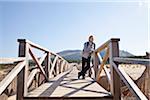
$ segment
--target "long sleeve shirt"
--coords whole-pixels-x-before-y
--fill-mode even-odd
[[[86,42],[85,41],[84,46],[82,54],[82,57],[86,58],[86,59],[91,56],[92,51],[96,50],[95,49],[95,43],[91,42]]]

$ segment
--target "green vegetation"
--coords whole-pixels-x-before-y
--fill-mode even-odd
[[[81,63],[81,60],[75,60],[71,59],[73,60],[69,59],[65,59],[70,63],[79,63],[77,64]]]
[[[0,70],[4,69],[5,67],[5,65],[1,64],[0,65]]]

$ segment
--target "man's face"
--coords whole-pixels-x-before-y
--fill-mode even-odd
[[[89,41],[92,42],[94,41],[94,38],[92,37],[90,37]]]

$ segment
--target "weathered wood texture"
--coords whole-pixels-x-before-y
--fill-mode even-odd
[[[24,39],[18,39],[19,45],[19,57],[23,57],[23,59],[18,62],[16,63],[18,63],[15,67],[0,83],[0,93],[1,95],[17,75],[17,94],[16,99],[19,100],[23,100],[48,99],[74,99],[78,100],[83,99],[93,99],[110,100],[114,99],[115,100],[121,100],[120,81],[120,77],[129,89],[136,97],[138,100],[142,99],[143,100],[148,100],[145,96],[133,81],[124,71],[120,66],[118,69],[118,64],[121,63],[126,63],[143,64],[147,66],[146,71],[145,77],[149,79],[150,71],[150,61],[149,54],[147,58],[147,59],[119,58],[119,46],[118,42],[121,40],[116,38],[112,38],[94,51],[94,71],[95,80],[91,79],[92,78],[87,78],[84,80],[78,80],[77,77],[77,72],[76,68],[71,71],[71,67],[67,61],[60,56],[56,54],[41,46]],[[107,91],[96,82],[100,80],[100,75],[103,69],[106,74],[107,78],[110,85],[110,92]],[[29,92],[29,88],[33,82],[33,80],[37,81],[39,87],[38,88],[37,86],[35,90]],[[32,50],[32,48],[42,51],[43,51],[43,56],[39,58],[39,57],[36,56]],[[34,61],[36,65],[32,68],[29,69],[29,56],[31,56],[32,60],[33,61]],[[145,80],[145,94],[149,96],[147,88],[148,88],[149,81]],[[109,58],[110,68],[110,73],[109,71],[105,65],[108,61]],[[100,56],[100,52],[103,50],[107,51],[106,52],[104,56]]]
[[[45,100],[46,98],[49,99],[59,99],[57,98],[66,99],[77,99],[77,100],[85,98],[88,99],[98,98],[103,100],[107,99],[112,100],[112,97],[108,91],[107,91],[102,87],[95,81],[92,79],[88,77],[85,78],[85,80],[79,80],[78,77],[78,71],[76,67],[72,67],[74,68],[70,71],[72,72],[68,71],[67,71],[59,75],[52,79],[48,82],[42,85],[38,88],[33,91],[29,92],[28,96],[26,97],[25,98],[25,99],[29,99],[30,97],[30,100],[33,99],[39,99],[41,98]]]
[[[110,51],[110,67],[111,73],[110,71],[111,75],[111,80],[110,89],[113,96],[113,99],[116,100],[120,100],[121,98],[121,91],[120,88],[121,90],[120,84],[121,80],[120,82],[120,78],[114,67],[112,63],[113,63],[113,57],[119,57],[119,43],[118,45],[119,40],[115,40],[115,41],[112,40],[109,45]]]
[[[24,79],[25,75],[24,77],[25,73],[25,68],[23,67],[21,71],[19,73],[17,77],[17,100],[23,100],[24,94],[24,81],[25,77]],[[23,41],[19,43],[19,55],[17,56],[21,57],[25,57],[26,55],[26,43]],[[26,65],[26,60],[25,63]]]
[[[134,82],[127,74],[123,69],[124,68],[119,67],[118,69],[118,67],[114,62],[112,63],[115,69],[119,75],[120,77],[129,89],[136,97],[136,99],[141,100],[148,100],[146,97],[137,86]]]

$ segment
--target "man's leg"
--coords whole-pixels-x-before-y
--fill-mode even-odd
[[[91,77],[92,71],[91,67],[95,66],[94,65],[94,62],[92,57],[92,61],[91,59],[92,63],[92,66],[90,63],[89,75],[89,77]]]
[[[86,60],[83,56],[82,58],[82,68],[81,72],[78,73],[78,80],[82,74],[83,76],[83,71],[85,66]]]
[[[84,69],[85,65],[86,59],[82,57],[82,71]]]
[[[88,59],[86,59],[87,66],[85,67],[84,68],[81,72],[81,75],[83,76],[83,80],[85,78],[85,74],[86,72],[90,67],[90,58],[92,57],[88,57]]]

